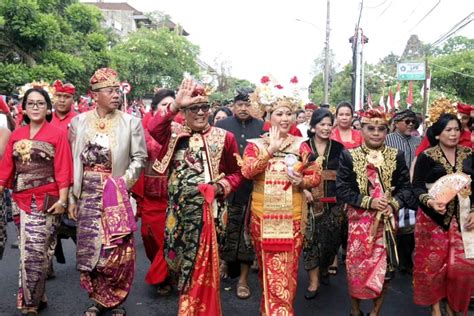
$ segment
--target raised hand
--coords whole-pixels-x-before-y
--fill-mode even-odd
[[[176,95],[175,101],[175,105],[178,110],[183,109],[192,104],[203,102],[207,102],[207,98],[202,96],[192,96],[193,92],[198,84],[192,79],[188,78],[183,80],[178,91]]]
[[[268,149],[267,149],[270,154],[273,154],[278,151],[284,140],[284,139],[280,137],[280,134],[277,126],[272,126],[269,131],[269,144]]]

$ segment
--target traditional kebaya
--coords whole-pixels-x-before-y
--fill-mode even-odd
[[[348,102],[341,102],[336,109],[336,122],[337,124],[333,130],[330,138],[343,144],[346,149],[350,149],[355,148],[359,146],[363,143],[363,138],[361,134],[358,130],[352,128],[353,110],[352,105]]]
[[[444,199],[442,194],[438,195],[430,191],[434,183],[448,175],[465,175],[473,177],[472,150],[468,148],[460,146],[461,122],[452,114],[444,114],[431,126],[427,136],[434,146],[424,151],[418,156],[415,166],[413,180],[414,191],[420,202],[420,209],[417,215],[415,232],[414,281],[414,303],[421,305],[432,305],[432,315],[441,316],[440,301],[447,297],[447,304],[448,314],[453,315],[453,311],[467,314],[470,301],[474,288],[474,257],[465,247],[466,242],[472,243],[472,237],[464,236],[465,232],[472,232],[474,228],[474,207],[472,195],[473,183],[458,192],[454,192],[453,197]],[[454,188],[456,183],[451,184],[447,182],[442,185],[446,191]]]
[[[289,134],[292,123],[293,112],[299,105],[298,99],[289,93],[285,94],[275,90],[271,86],[265,85],[257,88],[250,98],[253,105],[267,109],[270,114],[270,120],[271,126],[269,134],[262,138],[250,139],[244,153],[242,164],[242,174],[248,179],[254,181],[251,204],[251,225],[250,230],[260,268],[259,277],[263,293],[260,307],[262,315],[294,315],[293,303],[296,294],[298,265],[303,243],[303,229],[302,218],[305,218],[305,203],[302,190],[318,185],[320,181],[320,171],[315,163],[311,161],[311,150],[302,137],[297,137]]]
[[[77,217],[77,269],[81,272],[80,283],[95,303],[85,312],[86,316],[96,316],[106,309],[112,309],[112,315],[125,315],[125,311],[120,305],[125,301],[131,288],[135,271],[135,247],[133,237],[136,226],[127,191],[134,185],[143,169],[147,156],[143,127],[140,120],[117,109],[121,103],[118,76],[113,69],[103,68],[96,71],[90,80],[92,94],[97,103],[97,107],[91,111],[80,114],[71,121],[70,132],[74,163],[74,184],[69,204],[77,205],[77,209],[70,207],[72,217]]]
[[[72,177],[72,164],[71,153],[66,133],[50,125],[52,105],[47,92],[40,88],[30,88],[24,95],[22,105],[27,125],[16,129],[11,135],[4,155],[0,165],[0,195],[6,187],[13,189],[14,207],[18,209],[19,217],[16,221],[19,225],[20,249],[20,281],[17,299],[17,307],[22,310],[23,315],[36,315],[39,309],[46,306],[47,300],[45,289],[45,285],[50,258],[54,253],[54,244],[61,214],[65,212],[68,192]]]
[[[374,299],[374,307],[371,315],[379,315],[385,290],[395,268],[396,262],[396,248],[394,242],[395,226],[393,214],[402,207],[413,206],[416,202],[411,191],[408,170],[404,161],[403,153],[394,148],[384,146],[384,140],[388,130],[388,123],[385,114],[374,109],[366,112],[362,118],[362,134],[365,142],[358,148],[342,152],[337,173],[336,184],[337,200],[348,204],[347,208],[349,224],[349,231],[346,264],[352,315],[361,315],[360,308],[360,299]]]
[[[219,223],[216,227],[215,222],[220,223],[225,216],[218,204],[241,184],[242,176],[235,155],[239,155],[234,135],[222,129],[210,126],[208,120],[210,107],[207,96],[208,90],[196,85],[192,79],[184,79],[176,97],[176,101],[155,116],[149,123],[150,134],[162,147],[153,168],[161,175],[169,177],[168,183],[169,201],[166,220],[165,255],[170,268],[178,277],[178,288],[180,292],[179,305],[179,315],[221,315],[219,264],[217,233],[223,233],[223,229]],[[186,125],[172,124],[173,119],[179,111],[183,112]]]

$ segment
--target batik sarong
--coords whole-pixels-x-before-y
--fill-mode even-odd
[[[109,173],[86,171],[83,178],[82,194],[78,202],[77,241],[77,269],[81,272],[80,281],[81,285],[89,294],[90,298],[104,306],[110,308],[121,304],[129,294],[135,271],[135,248],[132,234],[126,235],[120,243],[111,248],[104,247],[105,242],[102,238],[104,234],[104,228],[102,224],[103,208],[103,189],[105,181],[110,177]]]
[[[444,230],[430,218],[420,209],[417,215],[415,231],[415,247],[413,280],[414,278],[414,303],[420,305],[432,305],[447,297],[449,305],[457,312],[463,312],[467,313],[471,296],[474,289],[474,259],[465,259],[463,243],[458,224],[455,218],[452,218],[448,232]]]
[[[299,260],[301,254],[303,242],[303,236],[301,232],[301,223],[298,219],[293,221],[293,236],[294,246],[292,251],[264,251],[262,245],[262,230],[261,219],[252,214],[250,229],[251,235],[257,256],[259,267],[263,267],[259,271],[259,278],[263,291],[260,308],[263,315],[294,315],[293,303],[296,294],[297,284],[297,275]]]
[[[19,309],[28,308],[37,308],[41,301],[46,301],[45,288],[49,262],[54,254],[54,247],[50,246],[56,241],[56,236],[60,221],[60,216],[51,215],[44,212],[38,211],[34,197],[31,206],[31,212],[28,213],[20,209],[20,241],[19,245],[20,255],[19,278],[19,289],[17,297],[17,306]]]

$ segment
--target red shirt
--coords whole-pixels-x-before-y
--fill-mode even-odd
[[[58,117],[56,112],[53,112],[52,119],[53,120],[49,123],[52,125],[62,130],[67,132],[69,127],[70,122],[74,117],[78,115],[75,111],[71,109],[71,111],[62,118]]]
[[[348,142],[346,142],[342,141],[340,133],[338,128],[337,127],[332,130],[331,135],[331,139],[339,142],[344,145],[345,149],[351,149],[359,147],[363,143],[363,139],[362,135],[358,130],[352,129],[351,132],[351,137],[352,141]]]
[[[72,183],[72,158],[70,146],[67,137],[67,133],[53,126],[46,121],[32,140],[46,142],[54,146],[55,150],[54,157],[54,177],[56,182],[13,193],[13,199],[22,210],[31,211],[31,202],[33,195],[35,196],[38,210],[42,210],[44,198],[46,193],[56,196],[59,196],[60,189],[69,187]],[[9,139],[3,158],[0,162],[0,186],[11,187],[16,172],[15,163],[13,159],[14,148],[14,144],[19,141],[25,139],[30,139],[30,125],[26,125],[13,131]]]

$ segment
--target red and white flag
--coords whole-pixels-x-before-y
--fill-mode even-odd
[[[400,107],[400,83],[398,83],[397,86],[397,88],[394,101],[395,107],[395,108],[397,111]]]
[[[382,106],[385,110],[386,112],[386,108],[384,100],[384,92],[383,90],[381,97],[380,95],[379,106]]]
[[[406,101],[408,110],[411,107],[413,103],[413,81],[409,81],[409,88],[407,97]]]
[[[393,95],[390,87],[389,92],[387,99],[387,108],[389,109],[393,109],[394,107],[394,100]]]
[[[369,93],[367,97],[367,103],[370,109],[374,108],[373,107],[373,103],[371,94]]]

